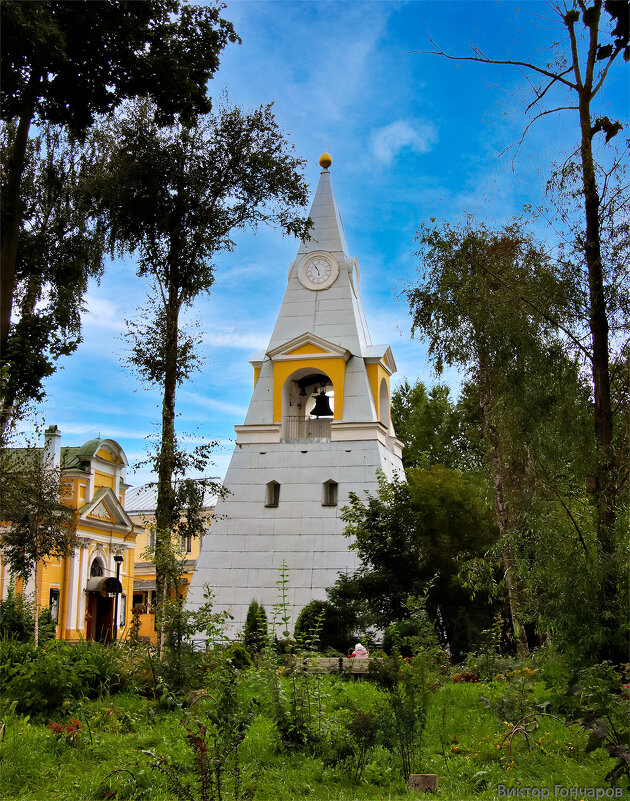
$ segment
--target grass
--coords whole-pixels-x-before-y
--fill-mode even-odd
[[[135,801],[171,801],[163,774],[149,766],[156,756],[168,756],[182,767],[184,775],[192,769],[193,755],[186,741],[179,710],[169,711],[139,695],[121,694],[96,700],[71,702],[56,720],[65,726],[72,717],[81,720],[81,730],[74,741],[64,734],[56,734],[43,723],[16,714],[6,703],[3,717],[5,728],[1,746],[0,797],[25,801],[113,799]],[[450,801],[497,798],[499,784],[512,788],[548,787],[553,798],[554,786],[607,788],[603,777],[614,763],[602,749],[586,754],[587,735],[576,726],[568,728],[551,718],[541,718],[539,728],[531,733],[533,744],[516,735],[510,754],[505,737],[514,721],[500,720],[484,699],[498,697],[505,687],[501,682],[452,684],[449,676],[431,696],[422,748],[422,772],[439,774],[438,798]],[[405,790],[397,757],[380,742],[371,752],[360,784],[353,783],[342,763],[330,764],[312,753],[285,750],[270,716],[261,677],[256,671],[247,671],[239,691],[244,699],[260,696],[258,710],[240,750],[245,787],[250,787],[252,801],[289,801],[307,799],[318,801],[395,801],[417,797]],[[382,691],[367,681],[344,681],[337,677],[324,677],[318,684],[326,717],[345,707],[373,708],[384,701]],[[212,701],[207,699],[194,706],[194,714],[200,717]],[[535,689],[536,701],[544,694],[544,684],[540,681]],[[289,680],[283,679],[285,693],[292,691]]]

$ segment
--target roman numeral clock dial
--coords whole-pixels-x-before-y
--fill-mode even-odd
[[[316,255],[311,254],[302,262],[299,272],[299,278],[302,284],[307,288],[313,290],[320,290],[325,289],[332,285],[338,277],[339,271],[339,267],[335,259],[327,254],[320,253]]]

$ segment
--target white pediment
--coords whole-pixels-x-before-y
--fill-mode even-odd
[[[373,363],[380,363],[391,375],[397,371],[397,367],[390,346],[386,345],[372,345],[374,346],[369,346],[363,350],[362,356],[368,364]]]
[[[346,362],[351,354],[349,350],[322,338],[310,332],[306,332],[267,352],[267,356],[273,361],[285,361],[299,359],[343,358]],[[295,352],[302,350],[306,352]]]
[[[92,526],[104,527],[118,531],[130,531],[134,525],[111,488],[101,488],[94,495],[90,502],[81,507],[79,526],[81,523]]]

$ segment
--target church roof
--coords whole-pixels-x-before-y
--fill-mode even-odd
[[[316,192],[309,215],[314,224],[310,232],[310,239],[302,241],[297,257],[315,250],[323,250],[348,257],[350,253],[328,169],[324,169],[321,174]]]
[[[157,483],[149,483],[137,487],[129,488],[125,494],[125,511],[128,513],[151,513],[155,512],[157,505]],[[213,491],[211,487],[206,487],[204,497],[204,508],[209,509],[215,506],[217,498],[216,492]],[[215,483],[220,483],[218,478],[209,479]]]

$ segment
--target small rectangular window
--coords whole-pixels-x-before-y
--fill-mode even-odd
[[[330,480],[323,483],[323,496],[322,505],[327,506],[337,506],[338,500],[338,483],[332,480]]]
[[[280,485],[277,481],[272,481],[266,484],[266,500],[265,507],[277,507],[279,504],[279,499]]]

